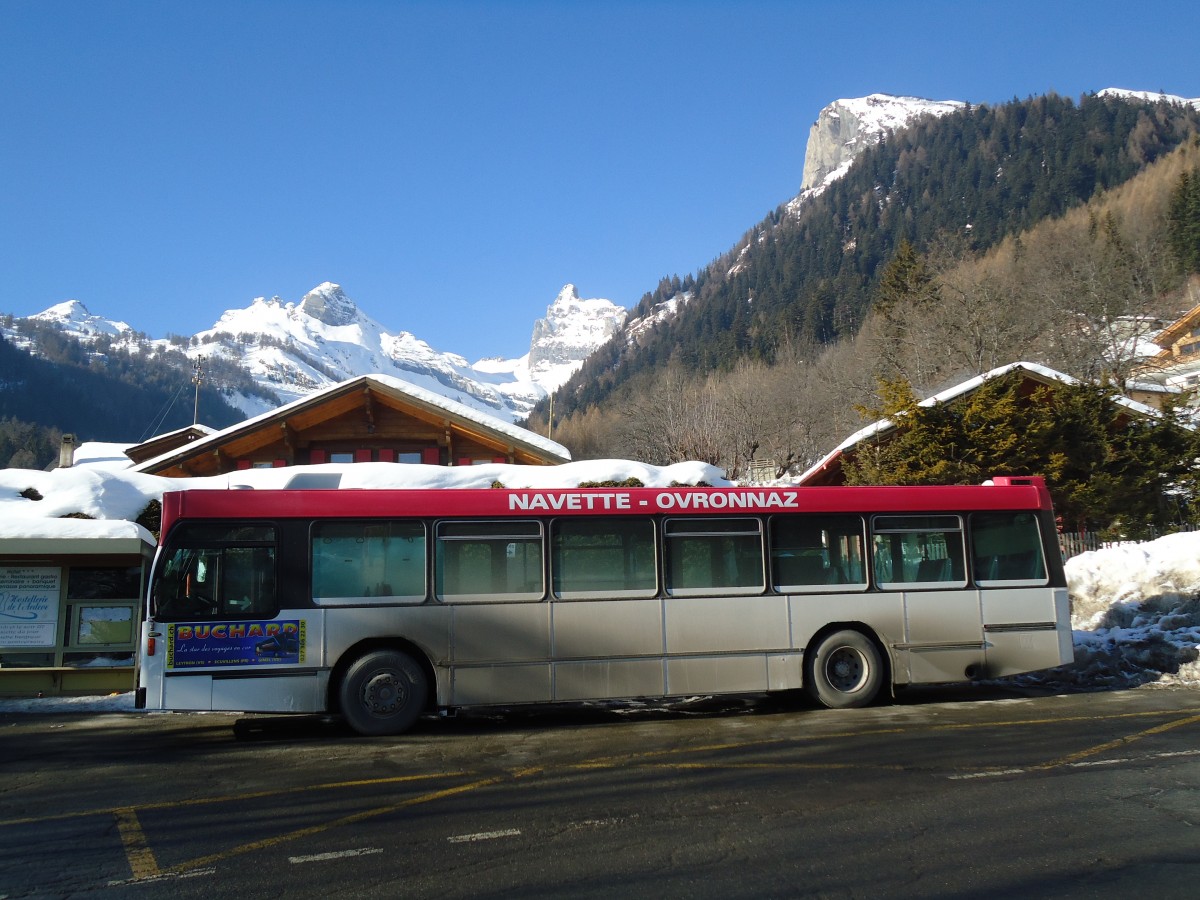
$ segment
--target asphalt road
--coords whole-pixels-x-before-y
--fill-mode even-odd
[[[1172,689],[1029,697],[989,688],[906,691],[900,703],[862,710],[825,711],[774,700],[707,701],[617,709],[539,709],[423,722],[405,736],[364,740],[323,719],[196,714],[0,714],[0,897],[431,897],[983,897],[1194,897],[1200,869],[1200,692]]]

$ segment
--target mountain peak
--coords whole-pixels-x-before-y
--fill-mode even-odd
[[[116,336],[132,330],[130,326],[123,322],[109,320],[99,316],[92,315],[85,305],[80,300],[66,300],[51,307],[29,318],[55,325],[67,333],[77,336],[94,336],[103,334]]]
[[[622,326],[628,314],[627,310],[609,300],[601,298],[580,299],[574,284],[567,283],[547,309],[546,316],[535,323],[528,359],[530,375],[548,391],[553,392],[582,365],[583,360]]]
[[[562,288],[551,305],[551,306],[564,305],[580,300],[575,284],[567,283]]]
[[[351,325],[357,318],[358,310],[354,301],[347,296],[339,285],[325,281],[306,294],[299,305],[300,310],[311,317],[331,326]]]
[[[938,101],[876,93],[860,98],[837,100],[822,109],[816,122],[812,125],[806,149],[801,192],[823,188],[843,174],[857,156],[888,130],[905,127],[921,115],[945,115],[967,106],[963,101]]]

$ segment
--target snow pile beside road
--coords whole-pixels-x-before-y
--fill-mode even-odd
[[[1152,683],[1200,686],[1200,533],[1180,533],[1143,543],[1131,543],[1081,554],[1065,563],[1072,606],[1072,619],[1075,665],[1045,673],[1045,681],[1082,688],[1103,689]]]

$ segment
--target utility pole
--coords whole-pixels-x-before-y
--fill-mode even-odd
[[[198,424],[198,405],[199,389],[203,379],[203,368],[204,356],[199,356],[193,363],[193,373],[191,381],[195,387],[194,396],[194,413],[193,424]]]

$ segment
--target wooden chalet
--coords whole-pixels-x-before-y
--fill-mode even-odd
[[[491,462],[530,465],[555,465],[571,461],[570,453],[564,447],[534,433],[395,378],[382,375],[366,375],[351,379],[219,432],[190,440],[135,465],[133,471],[170,477],[204,477],[246,469],[331,463],[382,462],[457,466]]]
[[[1160,348],[1153,361],[1160,366],[1171,366],[1200,361],[1200,304],[1197,304],[1157,334],[1152,341]],[[1200,295],[1200,278],[1196,278],[1189,282],[1188,293],[1193,296]]]

